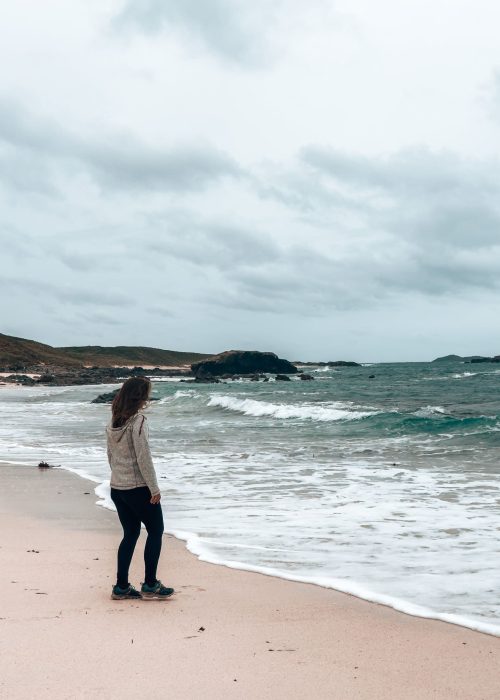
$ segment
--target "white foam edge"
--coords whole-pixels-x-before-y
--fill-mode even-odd
[[[370,602],[387,606],[399,612],[415,617],[437,620],[494,636],[500,637],[500,627],[487,623],[450,613],[440,613],[413,603],[380,593],[376,593],[355,582],[348,582],[344,580],[319,576],[307,576],[296,574],[290,574],[281,570],[270,567],[262,567],[229,560],[222,559],[208,550],[204,545],[201,537],[195,533],[178,530],[166,530],[164,532],[186,543],[186,548],[201,561],[218,565],[237,570],[247,571],[290,581],[315,585],[345,593]],[[96,504],[109,510],[117,511],[109,495],[109,480],[104,481],[83,471],[68,467],[53,467],[57,469],[63,469],[98,484],[93,491],[99,498]]]
[[[500,627],[451,613],[440,613],[413,603],[380,593],[376,593],[355,582],[348,582],[344,580],[319,576],[307,576],[296,574],[290,574],[281,570],[270,567],[262,567],[249,564],[245,564],[231,560],[226,560],[216,556],[205,547],[201,538],[194,533],[177,530],[170,530],[169,534],[186,543],[186,548],[201,561],[224,566],[228,568],[247,571],[292,581],[315,585],[331,589],[360,598],[369,602],[385,605],[410,616],[438,620],[495,636],[500,636]]]

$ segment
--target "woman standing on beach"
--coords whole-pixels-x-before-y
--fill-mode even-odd
[[[112,599],[166,599],[174,593],[174,589],[166,587],[155,577],[161,550],[164,527],[160,502],[161,496],[148,442],[149,434],[146,416],[141,412],[148,402],[151,392],[151,381],[144,377],[132,377],[126,380],[112,402],[112,418],[106,428],[108,460],[111,468],[111,498],[115,505],[124,533],[118,551],[117,581],[112,590]],[[128,581],[129,567],[143,522],[148,533],[144,552],[145,578],[139,593]]]

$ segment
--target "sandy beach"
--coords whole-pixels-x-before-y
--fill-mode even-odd
[[[7,700],[23,698],[136,698],[140,693],[152,698],[339,698],[418,700],[429,698],[495,699],[499,697],[500,639],[437,621],[419,619],[339,592],[200,562],[178,540],[166,535],[159,574],[163,582],[176,588],[177,595],[169,601],[111,601],[110,593],[115,571],[115,554],[121,531],[115,514],[95,505],[94,483],[59,469],[48,470],[4,464],[0,465],[0,580],[3,592],[0,616],[0,696]],[[142,533],[131,571],[131,581],[138,585],[142,578]]]

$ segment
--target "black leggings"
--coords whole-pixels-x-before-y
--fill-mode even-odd
[[[150,504],[151,495],[148,487],[144,486],[126,490],[111,489],[111,498],[115,505],[124,532],[124,536],[119,546],[118,554],[117,584],[121,589],[129,586],[128,576],[130,564],[141,528],[141,521],[145,526],[148,534],[144,550],[145,572],[145,583],[150,586],[156,583],[156,572],[161,550],[164,527],[162,510],[160,504]]]

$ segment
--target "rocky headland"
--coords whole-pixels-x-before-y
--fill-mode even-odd
[[[293,363],[270,352],[232,350],[213,355],[165,350],[140,346],[120,346],[112,347],[90,346],[53,347],[36,341],[0,334],[0,383],[30,386],[42,385],[55,386],[78,385],[118,384],[130,376],[147,376],[151,378],[177,377],[182,380],[203,383],[243,378],[252,381],[269,381],[271,374],[278,381],[288,381],[292,374],[303,380],[314,380],[313,376],[304,372],[297,364],[303,367],[358,367],[359,363],[343,361]]]

